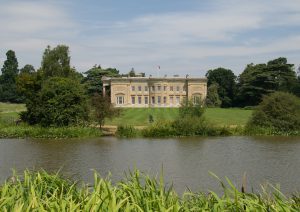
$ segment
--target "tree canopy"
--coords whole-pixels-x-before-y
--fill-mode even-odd
[[[206,76],[208,80],[208,87],[213,84],[216,83],[218,84],[218,94],[221,101],[221,107],[231,107],[233,104],[236,87],[236,77],[232,71],[233,70],[222,68],[221,67],[216,69],[210,70],[206,73]]]
[[[5,61],[3,66],[1,70],[2,71],[2,75],[0,77],[0,101],[9,102],[14,102],[19,103],[17,102],[22,102],[22,98],[18,95],[16,87],[16,79],[18,75],[19,71],[18,66],[18,62],[14,51],[10,50],[6,52],[6,56],[7,58]]]
[[[294,70],[292,64],[288,64],[286,58],[279,58],[270,61],[266,64],[259,64],[255,65],[249,63],[243,72],[239,77],[238,88],[238,101],[241,106],[256,105],[260,103],[262,99],[263,95],[267,95],[276,91],[292,92],[297,82],[296,74]]]

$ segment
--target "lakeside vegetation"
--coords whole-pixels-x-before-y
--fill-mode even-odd
[[[263,188],[260,193],[247,193],[247,191],[242,192],[234,186],[232,182],[226,178],[226,183],[220,182],[224,195],[219,195],[212,191],[208,193],[195,193],[187,191],[180,195],[173,189],[172,185],[164,182],[163,176],[156,178],[150,177],[136,170],[127,174],[125,178],[119,182],[113,184],[109,178],[103,178],[94,172],[94,181],[92,185],[79,183],[63,177],[58,173],[50,174],[44,171],[40,171],[34,172],[26,170],[20,177],[16,173],[0,186],[0,207],[2,211],[174,211],[172,212],[181,211],[300,211],[300,197],[298,193],[287,197],[274,187],[270,186],[269,189]]]

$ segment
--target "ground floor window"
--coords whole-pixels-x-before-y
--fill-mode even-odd
[[[173,96],[170,96],[170,104],[173,104]]]
[[[158,96],[158,102],[157,100],[158,104],[161,104],[161,96]]]
[[[180,97],[178,96],[176,96],[176,103],[177,105],[180,104]]]
[[[124,104],[124,96],[116,96],[117,100],[117,102],[116,100],[117,105],[121,105]]]
[[[135,104],[135,96],[131,96],[131,100],[132,104]]]
[[[152,104],[155,104],[155,98],[156,97],[152,96]]]
[[[138,104],[142,104],[142,97],[140,96],[138,96]]]
[[[163,102],[165,105],[167,101],[167,97],[165,95],[163,98]]]
[[[195,94],[197,95],[193,95],[193,102],[196,106],[197,105],[201,104],[201,94]]]
[[[145,96],[144,98],[145,104],[148,104],[148,96]]]

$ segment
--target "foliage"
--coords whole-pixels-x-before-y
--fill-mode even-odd
[[[202,193],[184,192],[181,199],[172,186],[165,183],[162,174],[159,178],[151,177],[137,170],[128,173],[124,179],[114,185],[109,178],[102,178],[95,172],[92,186],[86,184],[79,186],[73,181],[63,177],[58,173],[50,174],[45,171],[38,171],[34,172],[26,170],[21,177],[15,174],[8,180],[3,183],[0,188],[0,207],[1,211],[171,211],[175,212],[180,211],[272,211],[300,211],[299,194],[292,195],[290,198],[285,196],[276,188],[269,184],[269,189],[263,188],[260,194],[240,192],[227,177],[224,183],[216,177],[220,182],[224,193],[221,197],[211,190],[208,194]]]
[[[78,124],[82,121],[87,119],[87,113],[86,99],[83,88],[78,82],[68,78],[53,77],[45,81],[39,93],[38,93],[32,98],[27,100],[26,105],[27,109],[28,110],[20,114],[22,119],[30,124],[40,124],[44,127],[55,126],[68,126],[74,124]]]
[[[270,94],[276,91],[292,92],[296,84],[296,74],[293,69],[293,65],[287,63],[287,58],[277,58],[277,59],[270,61],[266,64],[259,64],[255,65],[249,63],[243,73],[239,77],[239,81],[238,85],[239,89],[238,94],[238,102],[240,106],[256,105],[260,103],[264,95]]]
[[[98,93],[95,93],[93,97],[91,99],[91,104],[93,108],[93,112],[92,116],[97,123],[99,124],[100,128],[103,126],[106,118],[110,119],[119,115],[119,109],[114,107],[111,103],[110,101],[110,97],[108,96],[99,95]]]
[[[106,77],[119,77],[120,75],[118,70],[114,68],[112,68],[102,69],[101,66],[97,66],[95,65],[94,67],[85,72],[86,76],[82,81],[82,83],[84,83],[88,95],[90,96],[94,95],[94,93],[102,94],[102,90],[103,84],[101,79],[105,76]],[[109,94],[109,91],[107,91],[107,94]]]
[[[18,62],[14,51],[10,50],[6,53],[7,58],[1,70],[2,71],[2,75],[0,77],[0,101],[7,102],[13,102],[15,103],[22,102],[23,99],[18,95],[16,87],[16,79],[18,75],[19,71],[18,66]]]
[[[300,130],[300,99],[293,95],[288,93],[280,92],[275,92],[269,96],[265,96],[253,114],[253,115],[249,122],[248,127],[263,127],[272,128],[279,131],[291,131]]]
[[[180,106],[179,109],[179,114],[180,118],[187,117],[187,116],[200,117],[204,114],[205,110],[202,100],[199,97],[198,102],[195,103],[191,100],[183,101]]]
[[[221,107],[231,107],[233,104],[234,98],[236,91],[236,77],[233,72],[229,69],[221,68],[221,67],[216,69],[210,70],[206,73],[206,76],[208,80],[208,87],[215,83],[219,84],[218,85],[218,94],[221,101]]]
[[[143,129],[142,129],[141,133],[143,137],[161,137],[159,138],[166,137],[170,137],[175,136],[176,133],[175,133],[171,123],[173,122],[161,121],[157,121],[151,125]]]
[[[54,48],[52,50],[50,46],[49,46],[45,49],[42,60],[41,67],[41,71],[44,79],[46,79],[50,77],[72,77],[76,71],[70,67],[69,47],[64,45],[59,45]]]
[[[0,138],[31,138],[52,139],[75,138],[85,138],[98,137],[102,136],[102,132],[98,129],[96,128],[80,126],[58,127],[50,127],[46,128],[38,126],[29,126],[25,124],[15,125],[4,125],[0,122]]]
[[[117,127],[116,136],[124,138],[133,138],[137,136],[138,132],[133,126],[121,125],[120,125]]]
[[[216,83],[214,83],[212,84],[208,87],[206,100],[205,101],[207,107],[220,107],[222,103],[222,102],[219,97],[218,91],[219,85]]]

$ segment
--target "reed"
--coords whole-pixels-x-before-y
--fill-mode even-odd
[[[240,192],[232,183],[228,178],[226,184],[220,181],[224,194],[220,196],[213,192],[207,194],[203,193],[198,193],[186,192],[180,197],[175,191],[172,186],[165,184],[163,176],[156,178],[150,177],[136,170],[128,173],[123,180],[115,184],[112,183],[109,178],[101,178],[98,173],[94,173],[94,183],[92,186],[85,184],[81,186],[77,183],[62,177],[58,173],[50,174],[45,171],[40,171],[34,172],[26,170],[20,177],[14,173],[12,177],[3,183],[0,187],[0,210],[3,211],[174,211],[172,212],[181,211],[300,211],[300,195],[294,195],[289,198],[285,196],[277,189],[272,187],[271,192],[263,188],[260,194]]]

